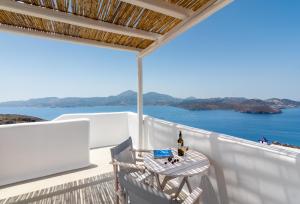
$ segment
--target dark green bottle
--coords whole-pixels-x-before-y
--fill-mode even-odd
[[[184,144],[184,141],[182,137],[182,133],[183,132],[179,131],[179,137],[177,141],[178,149],[178,156],[184,156],[184,152],[183,148]]]

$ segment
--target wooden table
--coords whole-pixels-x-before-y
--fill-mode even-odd
[[[186,184],[191,194],[192,189],[188,179],[191,175],[192,176],[205,173],[209,169],[210,163],[208,159],[205,155],[201,153],[196,151],[190,150],[185,153],[185,156],[181,157],[177,155],[177,149],[171,149],[174,157],[180,161],[173,164],[169,162],[167,158],[161,159],[154,159],[153,152],[144,154],[144,162],[145,166],[149,171],[153,173],[156,179],[158,187],[163,190],[168,181],[178,177],[182,177],[182,180],[175,195],[177,197],[185,184]],[[165,176],[161,184],[159,179],[159,175],[163,175]],[[164,163],[167,162],[167,164]]]

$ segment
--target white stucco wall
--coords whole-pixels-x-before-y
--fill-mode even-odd
[[[97,113],[75,114],[68,114],[62,115],[54,120],[55,121],[70,119],[86,118],[90,120],[90,145],[89,143],[90,148],[102,147],[114,145],[118,144],[122,141],[127,139],[129,137],[128,112],[116,112],[114,113]]]
[[[86,119],[81,119],[77,120],[56,121],[31,123],[8,125],[0,125],[0,186],[7,184],[48,175],[61,172],[75,169],[85,167],[89,165],[89,121]]]
[[[178,138],[178,131],[182,130],[185,144],[194,149],[202,152],[208,156],[212,165],[209,172],[209,177],[203,177],[201,183],[199,176],[192,179],[194,185],[200,185],[204,190],[202,203],[209,204],[300,204],[300,154],[296,151],[290,151],[265,145],[250,141],[207,131],[193,128],[148,117],[145,117],[144,125],[145,139],[150,149],[176,147],[176,142]]]
[[[138,117],[136,113],[129,112],[128,115],[128,133],[130,137],[131,135],[132,139],[134,148],[138,148],[139,141],[138,128]]]

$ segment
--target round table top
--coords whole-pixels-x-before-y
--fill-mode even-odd
[[[174,177],[181,177],[192,176],[198,174],[200,174],[207,171],[210,165],[210,163],[207,157],[203,154],[199,152],[192,150],[188,150],[183,157],[177,155],[177,149],[171,149],[173,154],[174,158],[179,159],[179,162],[175,162],[173,165],[170,161],[169,163],[167,158],[161,159],[154,159],[153,152],[144,154],[144,164],[147,169],[152,172],[155,173],[167,176]],[[164,163],[167,162],[167,164]]]

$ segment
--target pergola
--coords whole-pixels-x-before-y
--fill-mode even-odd
[[[138,77],[138,89],[137,106],[139,129],[139,142],[140,148],[143,144],[142,138],[143,128],[143,77],[142,58],[158,48],[208,17],[231,2],[233,0],[0,0],[0,31],[18,33],[38,37],[66,41],[74,43],[87,45],[135,52],[137,55]]]

